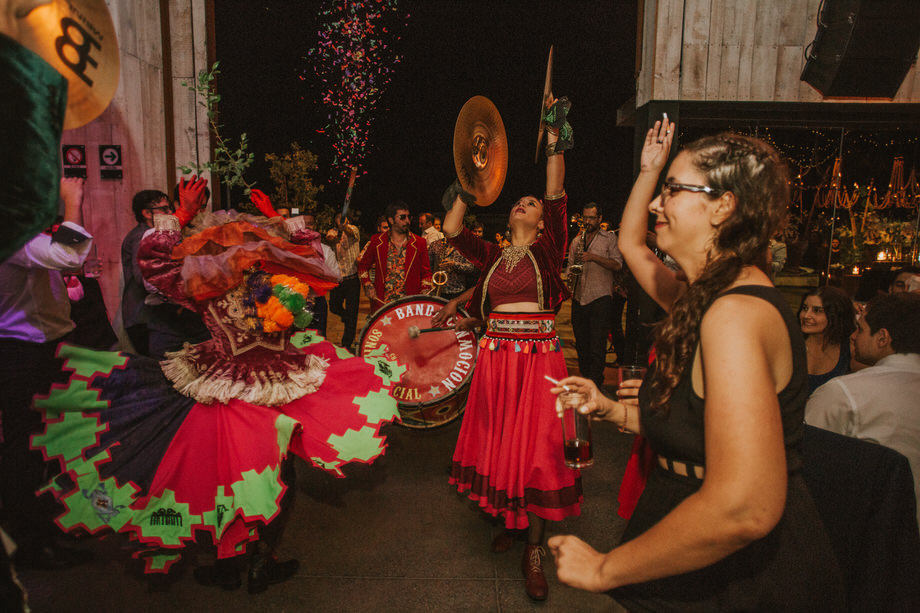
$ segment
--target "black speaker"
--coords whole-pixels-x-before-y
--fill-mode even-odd
[[[807,61],[800,79],[807,82],[826,97],[894,97],[912,64],[916,61],[920,40],[920,0],[824,0],[819,10],[817,35],[811,45],[806,48]]]

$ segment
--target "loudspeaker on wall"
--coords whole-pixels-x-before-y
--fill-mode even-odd
[[[917,57],[920,46],[920,0],[824,0],[818,12],[818,29],[814,40],[806,49],[807,60],[800,79],[807,82],[826,97],[876,97],[893,98]]]

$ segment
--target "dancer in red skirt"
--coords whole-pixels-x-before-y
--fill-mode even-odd
[[[161,363],[146,357],[61,345],[58,350],[66,380],[34,400],[45,421],[45,432],[32,438],[33,446],[60,463],[61,472],[48,487],[67,509],[56,521],[64,531],[100,534],[110,530],[129,534],[138,541],[149,572],[166,572],[187,544],[206,532],[217,548],[218,564],[195,569],[198,582],[233,589],[241,585],[237,560],[249,548],[248,592],[257,593],[295,574],[298,560],[277,561],[275,553],[293,494],[293,455],[340,476],[345,463],[373,461],[385,451],[381,426],[397,417],[396,402],[389,393],[402,371],[397,363],[371,356],[356,357],[308,330],[310,319],[310,289],[320,295],[336,284],[322,259],[318,234],[304,227],[303,218],[281,219],[261,192],[253,189],[253,199],[266,218],[227,211],[198,213],[205,180],[180,184],[180,207],[175,215],[158,215],[155,226],[141,241],[138,258],[145,280],[175,303],[200,313],[212,334],[211,340],[168,353]]]
[[[450,242],[483,273],[466,308],[473,316],[486,320],[486,328],[467,401],[462,427],[453,458],[450,482],[478,502],[483,511],[504,518],[505,530],[492,543],[493,552],[508,551],[514,544],[513,530],[529,529],[522,564],[528,596],[539,601],[545,599],[548,590],[542,567],[545,520],[557,521],[579,514],[582,494],[579,472],[564,465],[561,423],[555,414],[554,401],[546,375],[559,379],[568,373],[555,327],[555,313],[569,294],[559,275],[567,238],[567,197],[563,189],[564,169],[563,148],[571,148],[571,139],[559,139],[559,130],[548,124],[546,186],[543,200],[528,195],[515,202],[509,217],[510,246],[504,248],[476,236],[461,223],[472,197],[455,183],[445,196],[446,213],[443,229]],[[554,111],[562,127],[568,103],[564,98],[557,102],[550,96],[547,116]]]

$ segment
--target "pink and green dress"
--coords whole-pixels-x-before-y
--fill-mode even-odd
[[[321,295],[336,284],[324,265],[316,233],[298,226],[296,218],[283,225],[271,219],[232,214],[201,214],[183,239],[173,216],[166,216],[143,240],[138,255],[145,279],[172,301],[201,313],[213,339],[168,354],[162,363],[140,356],[61,345],[57,353],[68,379],[34,400],[44,416],[45,431],[33,437],[33,446],[60,463],[61,471],[47,486],[67,510],[55,520],[64,531],[96,534],[111,530],[130,534],[144,546],[136,555],[146,557],[148,571],[165,571],[198,532],[209,532],[222,558],[238,555],[278,513],[286,486],[281,477],[281,464],[292,453],[312,464],[343,477],[342,466],[353,462],[370,463],[384,453],[385,439],[380,427],[398,417],[396,402],[389,394],[405,368],[380,356],[356,357],[309,330],[293,333],[293,326],[268,322],[267,299],[273,295],[288,303],[292,294],[274,280],[293,279]],[[295,315],[303,315],[310,305],[296,304]]]

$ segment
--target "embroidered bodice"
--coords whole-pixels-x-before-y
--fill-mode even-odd
[[[172,301],[198,312],[213,336],[210,340],[168,354],[160,366],[178,391],[201,402],[226,402],[233,399],[269,406],[283,404],[319,389],[328,364],[319,357],[305,354],[291,343],[292,328],[276,332],[265,332],[260,325],[254,325],[253,310],[245,281],[247,271],[256,266],[269,273],[282,273],[296,277],[322,295],[334,286],[333,273],[325,267],[316,232],[294,228],[287,234],[281,226],[260,218],[231,214],[209,215],[207,228],[188,231],[184,238],[169,216],[157,216],[158,226],[143,237],[138,256],[144,279]]]
[[[489,304],[494,308],[502,304],[518,302],[537,302],[536,270],[532,259],[525,254],[509,272],[502,260],[498,263],[488,281],[487,292]]]

